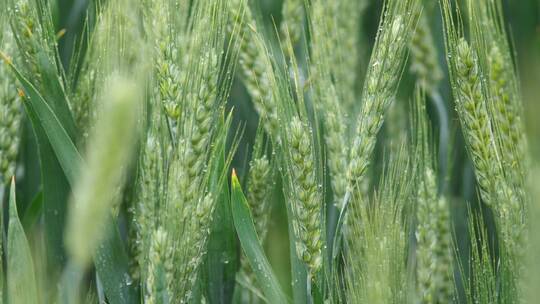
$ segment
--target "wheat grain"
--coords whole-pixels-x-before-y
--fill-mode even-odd
[[[272,164],[262,150],[254,152],[260,155],[255,155],[251,161],[247,184],[247,198],[253,218],[258,238],[263,245],[265,243],[268,230],[268,224],[271,213],[270,205],[272,192],[274,185],[273,179],[274,177],[274,169]],[[256,285],[256,275],[246,259],[241,259],[241,269],[247,284]],[[253,297],[254,293],[246,289],[244,296],[250,302],[254,301]],[[258,135],[257,140],[262,140],[262,136]],[[255,143],[256,147],[262,143]],[[260,156],[261,151],[264,154]]]
[[[326,132],[325,136],[328,152],[328,165],[332,179],[332,188],[334,195],[334,202],[339,208],[343,208],[342,203],[346,195],[347,183],[345,174],[347,166],[347,152],[346,145],[343,134],[344,132],[340,119],[339,112],[329,112],[325,120]]]
[[[453,247],[451,229],[450,207],[444,194],[439,195],[436,171],[434,164],[430,134],[430,126],[428,122],[428,114],[426,110],[426,101],[422,87],[418,87],[415,98],[416,122],[416,154],[418,166],[418,187],[416,191],[416,218],[418,223],[416,231],[416,255],[417,263],[416,272],[418,297],[421,303],[443,303],[452,302],[454,297],[453,266]]]
[[[82,79],[79,80],[76,91],[70,100],[72,101],[70,107],[73,113],[75,121],[77,125],[77,129],[82,131],[81,135],[82,141],[78,146],[84,146],[84,142],[89,135],[88,128],[89,130],[95,121],[94,103],[96,96],[96,85],[97,81],[96,78],[98,73],[93,66],[89,65],[83,68]]]

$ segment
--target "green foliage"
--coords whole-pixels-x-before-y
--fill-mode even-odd
[[[256,231],[246,198],[245,197],[235,172],[233,170],[232,183],[232,191],[231,196],[232,212],[236,229],[244,251],[249,262],[254,271],[265,296],[267,301],[273,303],[287,303],[285,296],[278,283],[266,258]]]
[[[19,218],[16,204],[15,191],[15,181],[12,179],[9,200],[9,217],[7,241],[7,274],[6,272],[8,297],[10,303],[38,303],[38,296],[36,276],[34,270],[34,264],[29,244]]]
[[[434,1],[412,0],[276,0],[151,0],[79,1],[57,0],[6,0],[0,12],[0,287],[0,303],[160,303],[382,303],[536,303],[538,275],[538,164],[531,152],[538,148],[534,117],[539,113],[526,97],[535,96],[537,60],[530,41],[538,41],[534,0],[446,0]],[[516,19],[515,9],[528,11]]]

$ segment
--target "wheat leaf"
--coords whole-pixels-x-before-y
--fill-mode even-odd
[[[233,218],[237,233],[241,243],[244,252],[257,278],[268,303],[288,303],[285,295],[281,288],[277,279],[264,253],[263,249],[256,233],[248,203],[245,197],[238,179],[233,171],[232,180],[232,192],[231,201]]]
[[[229,166],[226,153],[226,134],[223,134],[220,141],[216,144],[216,155],[211,166],[213,170],[210,180],[210,191],[219,194],[216,209],[214,213],[212,225],[212,231],[209,238],[206,266],[208,270],[208,283],[207,281],[208,298],[210,303],[227,303],[232,298],[234,289],[239,261],[237,241],[234,224],[231,213],[229,186],[226,179]],[[224,126],[224,121],[221,119],[220,126]]]
[[[84,164],[83,160],[75,145],[60,121],[51,108],[35,88],[13,65],[8,62],[13,71],[25,89],[27,100],[25,106],[33,124],[35,130],[41,130],[47,137],[49,144],[43,138],[39,141],[43,149],[53,148],[55,156],[42,150],[41,155],[42,166],[52,166],[56,156],[58,163],[61,167],[70,186],[78,179],[78,168]],[[129,303],[134,297],[128,271],[128,259],[118,230],[115,225],[109,232],[108,238],[100,247],[96,254],[94,261],[100,277],[108,282],[106,293],[112,303]],[[63,221],[63,215],[61,219],[52,219],[49,223],[53,226],[61,225],[60,228],[51,228],[58,233],[57,237],[62,241],[62,233]],[[51,185],[46,187],[51,190],[52,196],[66,198],[66,193],[57,193],[67,188]],[[62,183],[62,178],[45,178],[45,183]],[[65,208],[51,209],[54,214],[63,213]],[[60,199],[55,204],[66,200]],[[55,207],[64,207],[65,205],[59,206]],[[51,171],[45,173],[51,174]]]
[[[19,219],[17,210],[15,194],[15,183],[13,178],[11,185],[9,204],[8,246],[7,247],[7,274],[8,298],[10,303],[15,304],[39,303],[38,298],[34,265],[32,258],[31,250],[22,225]]]
[[[25,106],[28,112],[33,112],[41,125],[50,142],[53,149],[70,183],[77,178],[78,167],[82,162],[82,158],[76,148],[68,133],[50,106],[31,83],[21,74],[15,66],[8,62],[12,70],[23,87],[27,96]]]

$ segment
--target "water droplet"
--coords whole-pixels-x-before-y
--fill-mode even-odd
[[[131,286],[133,284],[133,280],[132,279],[129,275],[130,274],[125,273],[127,274],[124,274],[124,279],[125,283],[127,286]]]

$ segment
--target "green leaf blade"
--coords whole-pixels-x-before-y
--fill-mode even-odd
[[[118,304],[137,303],[137,299],[135,287],[132,279],[129,273],[129,268],[128,257],[118,230],[116,221],[111,218],[107,227],[107,234],[106,238],[98,248],[94,258],[94,263],[99,277],[102,282],[106,296],[111,304]]]
[[[206,260],[207,284],[207,298],[210,303],[230,303],[233,295],[236,284],[236,276],[239,266],[238,242],[231,211],[229,183],[227,178],[229,170],[230,163],[227,158],[226,145],[227,133],[221,132],[216,138],[218,139],[215,150],[215,155],[211,162],[210,168],[213,168],[210,176],[209,187],[211,193],[216,193],[218,200],[213,216],[211,231],[208,243],[208,248]],[[218,130],[229,130],[229,122],[221,118]]]
[[[234,224],[244,252],[255,274],[264,294],[267,299],[268,303],[289,303],[280,286],[278,281],[264,253],[263,249],[256,233],[248,203],[243,192],[240,184],[236,175],[233,170],[232,183],[232,193],[231,204]]]
[[[63,244],[63,235],[65,220],[66,206],[70,191],[70,184],[60,163],[48,139],[42,126],[33,111],[28,111],[27,113],[33,127],[37,142],[38,148],[40,171],[43,190],[43,213],[45,228],[45,235],[47,247],[48,267],[49,271],[57,271],[65,262],[66,256]],[[46,178],[50,175],[55,178]],[[52,273],[53,278],[57,273]]]
[[[10,303],[15,304],[39,303],[37,289],[37,285],[33,261],[29,244],[22,225],[19,219],[17,211],[15,193],[15,185],[14,180],[12,182],[9,201],[9,217],[7,249],[7,274],[8,298]]]
[[[72,140],[73,132],[69,126],[66,130],[62,122],[47,102],[36,89],[9,61],[8,63],[12,70],[23,87],[26,95],[25,107],[37,137],[40,153],[40,162],[43,184],[43,204],[49,255],[51,263],[50,269],[55,271],[65,263],[65,253],[63,245],[64,226],[67,201],[71,188],[79,177],[79,168],[84,165],[84,161]],[[102,243],[97,252],[94,261],[99,276],[108,286],[105,291],[110,302],[116,304],[135,303],[136,295],[128,270],[128,257],[115,221],[113,220],[108,231],[108,238]]]
[[[62,168],[71,184],[77,178],[78,172],[78,167],[83,163],[82,158],[73,142],[72,138],[66,130],[54,111],[31,83],[12,65],[10,66],[17,78],[22,85],[27,96],[25,104],[25,107],[30,116],[36,119],[42,127],[57,157]]]

